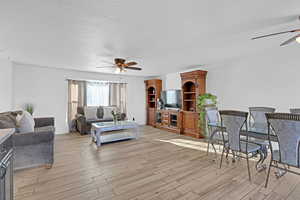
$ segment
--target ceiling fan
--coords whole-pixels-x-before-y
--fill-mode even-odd
[[[298,34],[295,36],[287,40],[280,44],[280,46],[283,46],[291,43],[295,41],[299,43],[300,43],[300,33],[300,29],[295,29],[287,31],[273,33],[265,35],[259,36],[252,38],[252,40],[259,39],[272,36],[283,34],[290,33],[298,33],[299,31],[299,34]],[[298,18],[300,21],[300,16]]]
[[[127,69],[130,70],[140,70],[138,71],[142,70],[142,68],[136,67],[131,67],[133,66],[138,64],[138,63],[133,61],[129,62],[126,62],[126,59],[122,58],[115,58],[114,61],[111,66],[96,67],[99,68],[114,68],[116,69],[115,73],[125,72]]]
[[[277,35],[281,34],[290,33],[294,33],[298,32],[300,33],[300,29],[295,29],[293,30],[280,32],[264,35],[252,38],[252,40],[268,37]],[[280,44],[280,46],[283,46],[291,43],[295,41],[298,41],[296,42],[300,43],[300,34],[299,34],[291,38]]]

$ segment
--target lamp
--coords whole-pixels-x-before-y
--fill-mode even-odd
[[[118,74],[122,71],[121,70],[118,66],[115,71],[116,74]]]

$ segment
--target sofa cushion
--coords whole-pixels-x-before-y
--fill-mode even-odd
[[[111,106],[105,106],[107,107],[103,107],[103,112],[104,110],[103,114],[104,112],[103,119],[106,120],[112,120],[113,118],[113,116],[111,112],[116,110],[116,107],[111,107],[113,106],[109,107]]]
[[[80,106],[78,107],[77,108],[77,114],[79,114],[84,115],[84,107]]]
[[[98,119],[102,119],[103,117],[103,107],[101,106],[100,105],[97,109],[97,117]],[[84,112],[84,107],[79,106],[78,108],[77,106],[77,115],[79,116],[80,115],[84,116],[85,115]]]
[[[8,113],[4,114],[0,114],[0,129],[12,128],[16,128],[17,126],[16,118],[12,115]]]
[[[17,117],[18,132],[21,133],[25,133],[34,132],[35,123],[34,119],[30,113],[26,111],[22,111],[24,112],[20,115],[20,113]]]
[[[23,111],[21,110],[17,110],[19,111],[11,111],[0,113],[0,115],[13,115],[11,116],[15,117],[19,114],[22,114]]]
[[[87,120],[93,120],[98,119],[97,114],[97,107],[92,106],[88,106],[84,108],[84,114]]]

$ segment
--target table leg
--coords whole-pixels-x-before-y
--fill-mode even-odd
[[[95,132],[96,136],[96,143],[98,149],[101,145],[101,131],[100,130],[96,130]]]
[[[140,134],[139,130],[139,126],[137,125],[135,128],[135,138],[138,139],[140,135],[138,134]]]
[[[95,129],[93,128],[91,128],[91,143],[94,143],[95,139]]]
[[[261,145],[261,150],[259,150],[260,159],[259,160],[256,164],[256,168],[258,172],[259,170],[259,172],[265,170],[267,168],[266,164],[264,164],[265,159],[267,158],[268,154],[267,146],[265,145]]]
[[[285,175],[287,172],[286,170],[280,169],[277,168],[277,171],[275,173],[276,178],[278,179]],[[283,165],[285,169],[287,169],[286,165]],[[275,164],[278,166],[278,163]]]
[[[281,178],[283,176],[287,173],[287,171],[278,169],[276,173],[275,171],[275,175],[277,179]]]

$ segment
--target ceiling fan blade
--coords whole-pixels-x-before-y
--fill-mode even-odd
[[[297,38],[300,37],[300,34],[297,35],[291,38],[280,44],[280,46],[283,46],[293,42],[296,41]]]
[[[135,62],[129,62],[124,65],[128,66],[126,67],[136,65],[139,63]]]
[[[142,68],[136,67],[129,67],[125,66],[124,68],[134,70],[142,70]]]
[[[296,32],[300,32],[300,29],[296,29],[294,30],[286,31],[274,33],[260,36],[252,38],[251,39],[253,40],[262,38],[267,37],[273,36],[281,34],[290,33]]]

